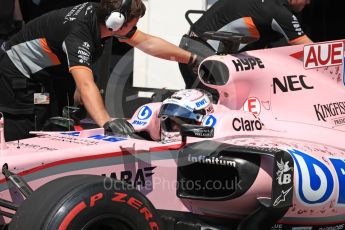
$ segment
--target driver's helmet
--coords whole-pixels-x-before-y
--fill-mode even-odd
[[[161,127],[161,142],[169,142],[181,140],[180,133],[180,128],[182,124],[190,124],[201,125],[205,117],[209,114],[213,112],[212,100],[212,96],[205,91],[197,89],[185,89],[175,93],[169,98],[163,101],[159,114],[160,121]]]

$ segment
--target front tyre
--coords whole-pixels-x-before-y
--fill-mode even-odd
[[[138,230],[156,230],[163,229],[162,224],[157,212],[147,198],[138,191],[126,183],[109,178],[92,175],[75,175],[57,179],[46,184],[38,189],[26,200],[25,200],[16,213],[9,226],[9,230],[77,230]]]

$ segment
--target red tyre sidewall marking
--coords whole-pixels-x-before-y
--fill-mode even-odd
[[[87,206],[84,201],[82,201],[73,208],[64,219],[58,229],[59,230],[66,230],[68,226],[75,217],[83,210],[87,207]]]

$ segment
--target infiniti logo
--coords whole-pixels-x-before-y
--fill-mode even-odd
[[[218,165],[222,165],[227,166],[236,167],[236,161],[223,159],[216,157],[208,157],[200,155],[198,156],[194,156],[191,154],[188,155],[188,160],[189,162],[198,163],[209,164]]]

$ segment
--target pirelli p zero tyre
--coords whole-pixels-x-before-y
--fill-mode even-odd
[[[26,200],[25,200],[16,213],[9,226],[9,230],[140,230],[153,230],[164,229],[157,212],[147,198],[138,191],[127,184],[110,178],[92,175],[75,175],[65,177],[49,182],[38,189]]]

